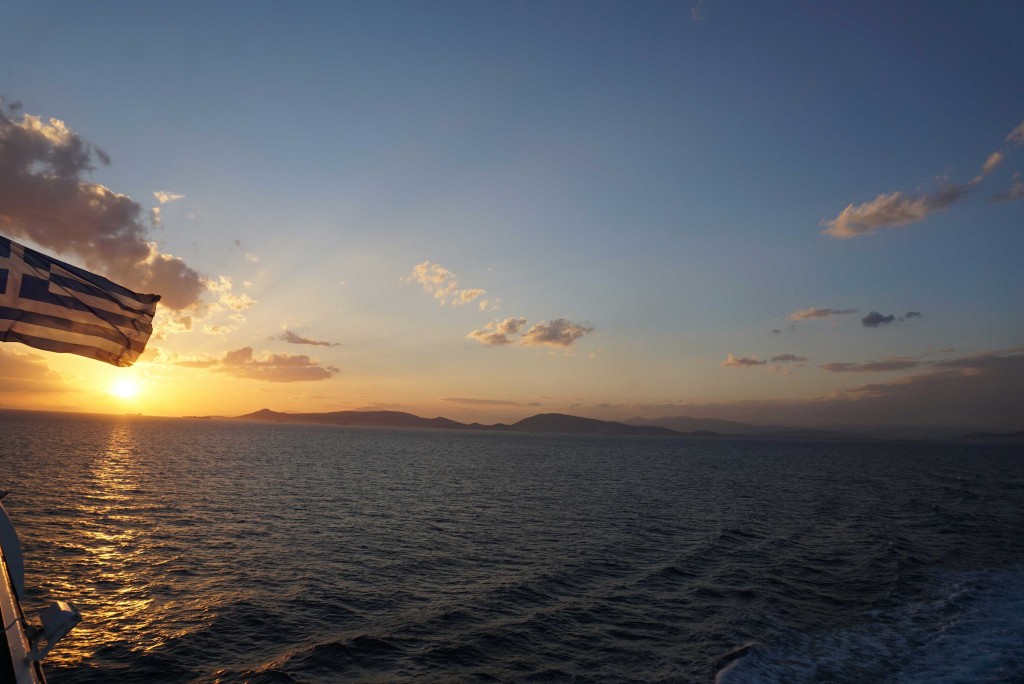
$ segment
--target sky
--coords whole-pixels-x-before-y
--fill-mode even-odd
[[[10,343],[0,346],[0,407],[163,415],[237,415],[263,408],[293,412],[384,409],[495,423],[553,411],[606,419],[684,415],[807,425],[945,425],[1024,430],[1024,43],[1024,6],[1010,2],[430,2],[15,3],[0,0],[0,234],[162,299],[149,349],[129,370]]]

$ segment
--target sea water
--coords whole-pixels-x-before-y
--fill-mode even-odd
[[[591,681],[694,682],[1024,682],[1024,454],[1020,447],[905,443],[845,443],[585,436],[354,428],[0,411],[0,487],[24,545],[30,612],[57,598],[74,601],[86,617],[46,661],[51,684],[82,682]]]

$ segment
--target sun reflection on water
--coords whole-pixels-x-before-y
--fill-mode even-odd
[[[93,458],[65,523],[70,526],[71,537],[64,540],[74,547],[53,562],[52,573],[47,578],[47,594],[73,600],[83,612],[84,620],[47,660],[48,667],[70,667],[86,661],[97,652],[111,649],[145,652],[157,649],[182,631],[181,615],[175,615],[175,601],[154,600],[154,593],[168,591],[162,568],[168,561],[155,546],[152,533],[160,527],[154,515],[159,507],[147,482],[145,467],[138,458],[135,428],[130,419],[111,426],[105,451]]]

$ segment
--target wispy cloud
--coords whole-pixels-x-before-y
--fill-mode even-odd
[[[276,338],[278,339],[293,344],[317,346],[338,346],[340,343],[319,340],[303,337],[292,331],[286,329]]]
[[[821,223],[827,228],[821,232],[836,238],[846,239],[873,234],[882,228],[902,226],[922,221],[933,213],[945,210],[969,194],[971,188],[967,185],[949,184],[932,194],[906,195],[899,191],[887,194],[880,194],[874,200],[857,205],[851,203],[835,218]]]
[[[730,353],[729,353],[726,360],[721,363],[721,367],[753,367],[767,364],[767,360],[759,360],[756,356],[748,357],[737,357]]]
[[[919,361],[911,358],[903,357],[894,357],[883,361],[871,361],[862,363],[844,362],[835,362],[821,365],[821,368],[830,372],[839,373],[889,372],[914,368],[921,365]]]
[[[1000,151],[996,151],[989,155],[983,165],[982,170],[982,175],[985,176],[989,174],[997,168],[1001,164],[1004,159],[1004,154]]]
[[[1008,368],[1015,365],[1024,364],[1024,346],[1010,349],[993,351],[955,358],[937,361],[932,364],[936,367],[943,369],[976,370],[992,368]]]
[[[925,371],[882,383],[864,384],[807,400],[752,400],[703,404],[689,403],[673,408],[672,412],[698,418],[714,418],[766,424],[772,423],[815,426],[834,425],[896,425],[959,426],[971,429],[1024,430],[1024,392],[1020,392],[1020,378],[1024,376],[1024,348],[972,355],[938,362]]]
[[[844,315],[856,313],[858,309],[844,309],[822,308],[813,307],[807,309],[799,310],[794,312],[789,315],[789,320],[794,321],[825,318],[831,316]]]
[[[808,358],[789,353],[773,356],[770,360],[774,363],[807,362]]]
[[[531,406],[536,405],[536,402],[528,404],[524,404],[516,401],[491,399],[463,398],[443,398],[441,401],[464,405],[483,406]]]
[[[461,288],[455,274],[451,271],[439,265],[424,261],[414,267],[411,273],[405,278],[405,282],[415,282],[421,285],[424,291],[431,295],[442,305],[449,303],[454,306],[465,305],[475,301],[480,310],[493,310],[497,302],[491,302],[485,298],[487,291],[481,288]]]
[[[0,381],[8,398],[21,393],[40,394],[69,391],[69,387],[62,376],[49,368],[44,358],[40,355],[18,351],[0,350]]]
[[[138,291],[159,293],[162,297],[162,304],[173,309],[182,309],[198,302],[204,290],[201,276],[177,257],[161,253],[149,236],[143,208],[128,196],[116,193],[87,179],[95,159],[106,166],[111,161],[106,153],[88,143],[62,121],[52,118],[47,120],[28,114],[15,115],[12,107],[5,112],[0,102],[0,208],[0,227],[8,236],[27,238],[44,248],[58,253],[75,255],[86,266]]]
[[[1016,144],[1024,144],[1024,121],[1023,121],[1015,127],[1007,136],[1005,140],[1007,143]]]
[[[1006,159],[1007,147],[988,154],[979,174],[967,183],[959,184],[944,182],[936,192],[907,195],[902,192],[882,193],[873,200],[859,204],[849,204],[836,218],[823,220],[820,224],[826,228],[821,233],[840,239],[846,239],[873,234],[882,228],[898,227],[923,221],[932,214],[946,210],[970,194],[974,186],[980,183]],[[1024,142],[1024,121],[1006,135],[1005,142],[1013,147]],[[1007,201],[1024,196],[1024,187],[1015,197],[1013,186],[1010,191],[991,197],[996,201]]]
[[[185,194],[180,194],[167,191],[155,191],[153,195],[161,205],[171,202],[177,201],[185,198]]]
[[[991,196],[991,200],[995,202],[1006,202],[1024,199],[1024,182],[1019,171],[1012,176],[1010,188],[1004,192],[995,194]]]

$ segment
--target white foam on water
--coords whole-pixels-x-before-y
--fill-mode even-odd
[[[807,633],[783,633],[766,644],[752,644],[734,652],[738,657],[726,657],[716,677],[717,684],[836,681],[877,681],[938,684],[958,682],[1024,682],[1024,567],[1006,570],[985,570],[943,575],[929,586],[918,600],[890,610],[872,612],[865,623],[839,630]]]

